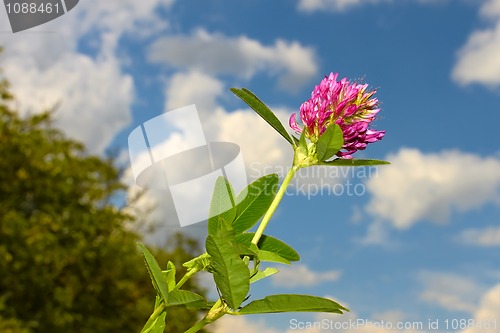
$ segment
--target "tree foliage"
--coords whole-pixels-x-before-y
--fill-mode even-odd
[[[87,154],[82,144],[70,139],[52,126],[50,112],[21,117],[12,107],[13,98],[8,89],[8,82],[0,79],[0,332],[26,333],[45,332],[49,333],[68,332],[138,332],[151,312],[154,295],[144,263],[136,244],[140,237],[125,226],[134,220],[110,202],[125,187],[120,181],[120,176],[112,161]],[[177,262],[182,262],[193,254],[195,244],[178,235],[170,251],[155,251],[157,256]],[[196,320],[196,314],[183,309],[172,309],[170,317],[173,321],[167,327],[166,332],[182,332]],[[201,293],[194,280],[191,288]]]

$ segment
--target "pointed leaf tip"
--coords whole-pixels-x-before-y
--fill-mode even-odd
[[[241,314],[259,314],[270,313],[293,312],[326,312],[343,314],[343,311],[350,311],[336,302],[329,299],[315,296],[295,294],[281,294],[279,295],[271,295],[259,300],[251,302],[242,308],[239,312]]]
[[[296,146],[290,135],[287,131],[283,125],[276,116],[267,105],[262,102],[258,97],[249,90],[244,88],[242,89],[230,88],[231,93],[232,92],[249,106],[258,114],[272,127],[284,138],[293,146]]]
[[[167,305],[168,303],[168,293],[169,291],[167,281],[160,267],[154,257],[148,249],[142,244],[138,243],[139,246],[144,256],[147,268],[149,273],[152,280],[153,285],[158,294]]]

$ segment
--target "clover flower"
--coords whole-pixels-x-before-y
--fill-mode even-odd
[[[344,144],[341,149],[336,155],[343,158],[352,158],[352,154],[359,150],[365,149],[368,144],[382,139],[386,131],[379,131],[368,128],[370,124],[380,110],[378,104],[378,99],[373,97],[377,90],[367,91],[368,85],[364,84],[352,83],[345,78],[337,82],[338,73],[328,75],[316,86],[311,94],[311,98],[302,104],[300,108],[300,118],[303,124],[302,128],[298,123],[294,112],[289,121],[290,127],[298,133],[305,131],[305,135],[311,142],[315,143],[328,127],[334,123],[339,125],[342,130],[344,138]]]

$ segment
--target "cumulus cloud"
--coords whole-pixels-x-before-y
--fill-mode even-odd
[[[500,20],[494,27],[487,29],[473,32],[464,46],[459,50],[457,63],[455,65],[452,74],[453,79],[460,84],[465,85],[475,83],[483,84],[487,86],[494,87],[500,85],[500,57],[496,56],[500,53]]]
[[[142,36],[145,34],[152,33],[168,27],[168,22],[158,16],[158,8],[170,8],[173,4],[175,0],[144,0],[140,1],[130,0],[123,0],[119,2],[108,1],[98,2],[87,2],[83,1],[78,4],[78,9],[70,12],[79,23],[79,29],[75,29],[80,34],[85,34],[93,31],[111,33],[118,36],[128,33]]]
[[[483,325],[477,325],[477,327],[471,327],[466,329],[461,332],[464,333],[482,333],[487,332],[491,329],[495,331],[499,326],[494,327],[500,322],[500,284],[496,284],[496,285],[486,292],[483,296],[480,303],[478,308],[474,312],[474,319],[475,323],[480,323]],[[488,323],[489,327],[484,326]]]
[[[464,212],[479,208],[487,204],[500,204],[500,159],[493,157],[483,157],[468,153],[457,151],[447,151],[425,154],[416,149],[402,148],[398,153],[387,156],[387,160],[391,161],[391,165],[380,169],[377,176],[369,179],[366,186],[372,196],[366,208],[369,213],[378,218],[389,221],[396,228],[405,229],[410,227],[419,221],[426,220],[438,222],[446,222],[453,211]]]
[[[500,57],[496,56],[500,53],[500,0],[486,0],[480,8],[480,15],[492,22],[491,26],[485,29],[472,32],[464,46],[457,53],[457,59],[452,72],[452,76],[453,80],[462,85],[466,85],[475,83],[485,85],[491,87],[498,87],[500,84]]]
[[[484,288],[468,278],[462,276],[449,273],[424,271],[420,273],[418,277],[424,288],[420,295],[420,299],[424,301],[441,307],[451,311],[459,311],[473,313],[479,300],[480,295],[484,292]]]
[[[484,247],[500,247],[500,227],[493,227],[489,227],[481,229],[468,229],[464,230],[456,237],[457,241],[458,241],[467,245],[472,245]]]
[[[274,285],[287,288],[304,287],[311,287],[319,284],[325,282],[337,281],[341,277],[341,272],[337,270],[333,270],[321,272],[317,272],[312,270],[302,263],[288,267],[281,267],[279,274],[274,275],[271,277]]]
[[[171,76],[167,84],[165,110],[166,112],[186,105],[195,104],[198,111],[207,141],[218,141],[231,142],[239,145],[246,163],[248,172],[250,178],[257,178],[264,175],[265,170],[274,170],[274,167],[282,167],[288,165],[292,157],[292,151],[288,143],[279,135],[262,119],[252,110],[246,109],[226,110],[219,106],[218,100],[228,89],[222,81],[211,75],[194,70],[187,72],[180,72]],[[292,112],[284,107],[271,107],[281,121],[285,123]],[[256,140],[267,144],[255,144]]]
[[[480,84],[490,87],[496,87],[500,86],[500,57],[496,56],[500,53],[500,0],[484,0],[479,9],[479,14],[490,22],[489,27],[480,30],[476,30],[471,33],[466,42],[457,52],[457,59],[452,71],[451,76],[454,81],[461,85]],[[397,1],[387,0],[299,0],[297,7],[299,11],[312,13],[320,11],[339,12],[344,12],[353,8],[369,4],[394,3]],[[413,1],[424,5],[431,4],[437,4],[446,2],[448,0],[415,0]]]
[[[217,98],[226,92],[224,88],[224,83],[215,77],[205,74],[195,70],[191,70],[187,72],[179,72],[172,75],[169,79],[165,93],[166,99],[165,108],[165,112],[191,104],[195,104],[199,112],[208,113],[213,112],[217,107]]]
[[[236,332],[241,333],[279,333],[278,331],[273,329],[267,328],[265,322],[247,319],[249,317],[239,316],[225,316],[219,320],[212,325],[218,333],[232,333]]]
[[[496,18],[500,18],[500,1],[498,0],[485,0],[480,8],[480,14],[486,18],[491,18],[495,19]]]
[[[174,35],[160,38],[149,48],[149,60],[155,63],[161,63],[174,68],[196,70],[212,74],[230,74],[242,78],[249,79],[259,72],[265,72],[278,76],[280,85],[284,88],[295,89],[308,82],[318,72],[315,53],[312,48],[304,46],[297,42],[289,42],[279,39],[275,41],[274,45],[264,45],[258,41],[245,36],[229,37],[222,34],[208,32],[203,29],[199,29],[191,35]]]
[[[391,1],[389,0],[300,0],[298,4],[298,10],[306,12],[322,11],[324,10],[341,12],[357,6],[368,4],[373,4],[377,3]]]
[[[297,7],[299,11],[307,12],[324,11],[339,12],[343,12],[355,7],[371,4],[389,3],[393,3],[397,1],[391,0],[299,0]],[[430,4],[430,5],[443,3],[449,0],[413,0],[416,2],[422,4]]]
[[[12,85],[12,90],[19,100],[20,111],[39,112],[59,104],[55,124],[72,137],[84,142],[92,153],[102,153],[118,132],[127,126],[131,120],[131,106],[134,99],[134,85],[133,78],[122,70],[123,61],[116,54],[117,43],[124,33],[134,33],[140,26],[142,31],[155,31],[165,27],[166,22],[160,22],[156,12],[158,6],[171,6],[172,0],[148,0],[139,2],[131,0],[127,0],[116,4],[109,2],[80,2],[78,8],[57,19],[35,28],[18,34],[0,34],[0,45],[5,46],[6,51],[2,58],[2,66]],[[95,50],[95,55],[82,54],[78,49],[79,45],[92,34],[92,46]],[[9,30],[8,20],[4,11],[0,11],[0,30]]]
[[[252,179],[258,178],[276,170],[274,169],[282,170],[291,163],[293,152],[288,142],[279,135],[262,119],[254,112],[248,109],[236,110],[225,114],[220,110],[216,113],[219,124],[216,134],[218,140],[222,140],[235,143],[240,146],[247,164],[248,176]],[[275,109],[276,114],[282,118],[289,115],[288,111]]]
[[[61,128],[71,137],[84,142],[92,153],[102,153],[117,133],[131,122],[130,106],[133,100],[134,92],[133,79],[128,75],[122,73],[117,59],[112,57],[104,57],[96,60],[84,55],[73,53],[66,53],[56,58],[57,62],[45,67],[40,67],[28,58],[21,57],[8,57],[4,63],[6,74],[13,86],[14,93],[19,100],[22,110],[33,112],[39,112],[58,105],[55,115],[56,125]]]

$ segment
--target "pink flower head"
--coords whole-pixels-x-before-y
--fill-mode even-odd
[[[352,158],[352,154],[358,150],[366,149],[367,144],[381,140],[385,134],[385,131],[379,131],[367,128],[380,110],[378,106],[378,99],[373,97],[376,91],[367,91],[368,84],[352,83],[345,78],[337,82],[338,73],[332,73],[320,82],[314,89],[309,100],[303,103],[300,108],[300,118],[304,126],[302,127],[297,123],[296,114],[291,115],[289,122],[290,127],[300,134],[304,129],[307,138],[315,143],[329,125],[337,123],[343,131],[344,139],[344,144],[342,148],[336,155],[345,158]]]

